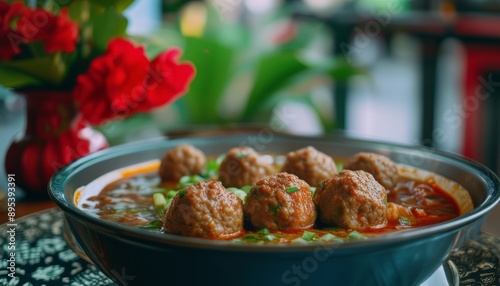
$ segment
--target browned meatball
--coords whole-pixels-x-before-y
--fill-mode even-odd
[[[206,156],[202,151],[191,145],[182,144],[168,150],[162,158],[159,170],[159,175],[162,181],[169,181],[174,182],[179,180],[182,176],[199,174],[205,168],[206,160]]]
[[[282,172],[286,172],[297,175],[301,179],[305,181],[312,186],[317,186],[322,182],[334,176],[337,172],[337,168],[333,159],[329,156],[317,150],[313,146],[309,146],[292,152],[287,153],[285,164],[283,165]]]
[[[258,180],[274,172],[272,165],[262,161],[261,156],[253,149],[249,147],[236,147],[229,150],[220,165],[219,170],[219,180],[227,187],[240,187],[248,185],[253,185]]]
[[[357,154],[346,161],[344,165],[344,169],[353,170],[363,170],[373,175],[374,178],[383,186],[388,190],[390,190],[394,188],[396,181],[398,177],[398,169],[397,164],[387,157],[383,155],[372,153],[367,153],[363,152]]]
[[[349,229],[360,229],[372,226],[382,225],[386,223],[387,203],[387,194],[385,188],[376,181],[371,174],[361,170],[355,171],[347,170],[343,170],[332,178],[319,185],[315,193],[314,200],[318,207],[318,213],[320,221],[327,225],[334,225]]]
[[[306,182],[300,179],[295,175],[282,172],[259,180],[251,189],[246,199],[245,208],[245,213],[247,218],[256,229],[266,228],[270,230],[285,230],[304,229],[312,227],[316,218],[316,212],[310,187]]]
[[[166,233],[177,234],[184,236],[212,239],[226,239],[234,237],[240,234],[243,230],[244,213],[243,206],[243,202],[235,195],[231,192],[225,189],[219,181],[204,181],[185,187],[174,197],[163,218],[163,226]]]

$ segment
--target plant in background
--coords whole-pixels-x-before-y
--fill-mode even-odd
[[[189,64],[179,64],[177,61],[181,53],[179,49],[171,48],[161,51],[150,61],[145,53],[144,48],[136,46],[126,37],[127,20],[121,13],[134,1],[130,0],[112,0],[106,1],[80,0],[78,1],[64,1],[65,5],[59,5],[54,1],[37,1],[37,7],[31,7],[20,1],[0,1],[0,85],[17,90],[39,90],[46,89],[74,91],[74,100],[81,113],[81,118],[93,125],[100,125],[110,120],[123,119],[140,112],[146,112],[163,105],[170,103],[185,92],[194,75],[194,67]]]
[[[197,76],[191,85],[188,93],[174,104],[182,118],[180,123],[190,126],[202,124],[218,126],[236,123],[268,123],[275,107],[284,102],[297,101],[311,107],[319,117],[325,131],[332,131],[335,127],[334,119],[324,115],[321,110],[324,106],[318,106],[311,98],[311,90],[319,85],[329,86],[332,81],[341,81],[363,72],[360,68],[354,67],[342,59],[326,57],[318,61],[309,60],[305,55],[318,31],[318,26],[297,25],[290,18],[290,12],[285,4],[276,14],[261,21],[252,22],[249,16],[244,18],[249,23],[228,22],[220,19],[215,7],[208,5],[201,9],[200,3],[187,4],[178,16],[179,23],[178,30],[184,50],[183,58],[193,63],[197,69]],[[163,38],[170,38],[160,34],[157,38],[157,43]],[[170,124],[167,129],[172,128]]]
[[[6,152],[5,161],[6,171],[19,176],[18,186],[34,196],[45,194],[45,188],[50,178],[58,169],[83,156],[119,142],[112,142],[97,131],[104,126],[110,126],[139,113],[144,113],[171,103],[186,92],[195,74],[194,66],[189,63],[178,63],[181,52],[178,48],[165,47],[154,55],[147,56],[144,46],[137,46],[125,33],[128,21],[121,13],[133,0],[64,0],[64,6],[55,1],[36,1],[36,7],[27,6],[27,1],[0,1],[0,87],[12,88],[26,99],[27,123],[24,136],[13,141]],[[126,133],[131,130],[122,130]]]

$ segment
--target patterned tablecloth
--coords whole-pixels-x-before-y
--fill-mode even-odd
[[[84,285],[93,286],[116,285],[95,267],[78,256],[68,245],[63,236],[63,227],[64,223],[63,212],[58,209],[54,208],[26,216],[16,220],[15,232],[9,224],[5,224],[0,227],[0,243],[3,247],[0,250],[0,285],[20,285],[24,286],[55,285],[66,285],[77,286]],[[14,269],[9,269],[10,253],[15,253],[15,274],[12,278],[8,276]],[[15,252],[8,248],[11,241],[15,243]],[[11,240],[11,232],[15,234],[15,241]]]
[[[99,271],[96,267],[79,257],[68,245],[63,236],[63,213],[59,209],[53,208],[18,219],[15,226],[5,224],[0,226],[0,285],[21,285],[25,286],[52,285],[69,285],[73,286],[86,285],[98,286],[103,285],[115,285],[112,281]],[[459,278],[459,285],[483,286],[490,285],[500,285],[500,238],[491,235],[483,232],[478,239],[468,242],[450,256],[451,264]],[[11,268],[9,260],[11,253],[15,253],[15,269]],[[15,245],[15,252],[10,248]]]

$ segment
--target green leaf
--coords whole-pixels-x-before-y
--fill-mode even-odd
[[[217,112],[220,100],[229,81],[232,76],[235,51],[231,48],[220,43],[211,40],[200,38],[186,38],[186,45],[182,60],[190,61],[196,68],[196,76],[190,85],[189,92],[182,98],[186,101],[187,115],[192,123],[219,123],[221,120]]]
[[[356,67],[351,64],[350,64],[345,60],[339,60],[334,62],[334,64],[327,69],[327,74],[332,78],[338,81],[343,81],[353,76],[366,74],[366,70],[362,69],[363,68]]]
[[[91,0],[89,1],[93,3],[108,8],[112,8],[118,12],[121,12],[130,6],[134,1],[135,0]]]
[[[267,100],[276,92],[290,83],[291,78],[308,68],[306,65],[297,59],[296,55],[290,52],[285,52],[283,53],[276,53],[262,57],[257,66],[255,81],[250,93],[247,104],[243,113],[243,119],[249,119],[257,110],[261,104]]]
[[[94,6],[91,10],[91,19],[93,34],[93,38],[94,48],[103,51],[107,48],[108,43],[112,38],[122,37],[126,35],[126,30],[128,22],[125,16],[112,9],[98,9]]]
[[[66,68],[65,64],[61,60],[60,56],[55,55],[55,56],[45,58],[25,59],[11,61],[3,63],[2,68],[6,73],[12,73],[25,78],[15,80],[18,85],[23,83],[34,84],[44,82],[48,83],[50,85],[60,85],[65,74]],[[12,84],[5,84],[5,86],[12,86]],[[0,81],[4,82],[3,76]],[[25,76],[21,75],[25,73]]]
[[[18,70],[1,65],[0,66],[0,85],[9,88],[19,88],[37,86],[42,85],[42,81],[30,75]]]

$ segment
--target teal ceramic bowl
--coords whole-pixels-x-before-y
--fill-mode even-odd
[[[49,196],[65,213],[65,218],[74,238],[91,261],[119,285],[329,285],[419,285],[432,275],[446,260],[451,251],[478,233],[486,216],[500,199],[500,183],[496,175],[484,166],[461,157],[418,146],[407,146],[335,136],[319,138],[285,136],[263,131],[258,133],[227,136],[158,140],[114,147],[87,156],[67,166],[54,175],[49,184]],[[347,157],[361,151],[382,153],[399,163],[434,172],[460,184],[469,192],[474,208],[469,212],[446,222],[380,237],[340,244],[276,245],[256,245],[236,244],[151,232],[102,220],[77,207],[74,202],[74,194],[79,187],[87,185],[96,178],[114,170],[161,157],[166,150],[181,143],[192,144],[208,154],[220,154],[235,146],[248,145],[260,152],[284,153],[310,145],[335,157]]]

